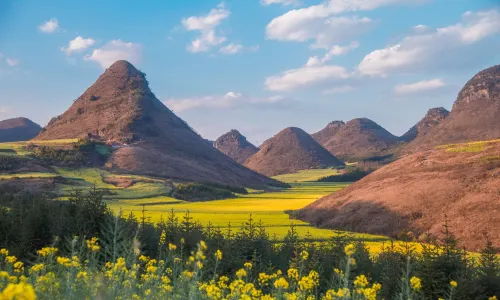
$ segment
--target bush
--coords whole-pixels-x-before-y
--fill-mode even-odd
[[[172,193],[172,197],[182,200],[193,201],[200,201],[217,200],[235,197],[235,195],[232,191],[225,189],[220,186],[212,184],[192,183],[184,183],[176,186]]]
[[[320,178],[317,182],[353,182],[357,181],[370,174],[370,173],[374,171],[372,169],[368,169],[364,170],[358,167],[347,166],[341,174],[332,175]]]

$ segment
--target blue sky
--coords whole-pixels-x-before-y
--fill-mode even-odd
[[[479,70],[500,63],[500,0],[248,0],[218,1],[206,0],[132,1],[69,1],[5,0],[0,3],[0,119],[23,116],[45,125],[52,117],[62,113],[116,59],[127,59],[147,74],[153,93],[204,137],[213,139],[233,128],[238,129],[254,143],[259,144],[285,127],[296,126],[313,133],[334,120],[349,120],[356,117],[368,117],[399,136],[420,119],[430,107],[441,106],[450,109],[462,85]]]

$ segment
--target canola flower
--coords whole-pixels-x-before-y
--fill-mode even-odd
[[[453,288],[457,288],[458,285],[456,281],[452,280],[451,282],[450,280],[450,286]]]
[[[421,281],[421,279],[417,277],[413,276],[410,280],[410,286],[413,290],[418,291],[422,288]]]

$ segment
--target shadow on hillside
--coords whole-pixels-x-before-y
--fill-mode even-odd
[[[389,210],[381,204],[365,200],[347,202],[340,202],[329,208],[317,207],[324,203],[316,203],[295,212],[294,217],[300,220],[307,222],[316,227],[342,230],[383,235],[394,237],[398,236],[400,232],[409,229],[409,218],[393,211]]]

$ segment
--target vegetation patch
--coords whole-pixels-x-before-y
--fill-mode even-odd
[[[339,174],[323,177],[319,179],[318,178],[318,182],[354,182],[359,180],[368,175],[372,172],[374,171],[374,169],[368,168],[361,168],[360,166],[356,165],[354,166],[348,166]]]
[[[447,152],[455,152],[474,153],[481,152],[490,148],[495,144],[500,142],[500,139],[496,139],[498,140],[481,141],[466,143],[455,144],[451,144],[436,146],[435,148],[444,150]]]
[[[326,169],[318,169],[302,170],[295,173],[279,175],[272,178],[284,182],[292,183],[293,182],[311,182],[316,181],[321,178],[332,175],[338,174],[338,169],[328,168]]]
[[[222,200],[220,199],[235,198],[235,190],[239,191],[243,193],[247,193],[246,189],[235,188],[234,190],[227,189],[222,186],[215,185],[211,184],[195,183],[181,183],[176,186],[171,196],[178,199],[196,202],[197,201]]]

